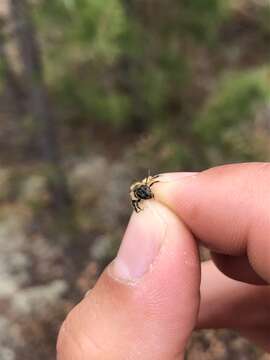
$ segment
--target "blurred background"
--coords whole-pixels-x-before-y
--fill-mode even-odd
[[[270,0],[37,0],[0,0],[0,282],[0,360],[42,360],[55,359],[56,334],[66,314],[94,283],[98,275],[115,254],[131,211],[128,195],[129,183],[146,176],[149,168],[152,174],[168,171],[193,171],[223,163],[270,159]],[[266,354],[232,332],[211,330],[195,333],[188,348],[187,359],[270,359]],[[202,249],[202,259],[207,258],[207,252]]]

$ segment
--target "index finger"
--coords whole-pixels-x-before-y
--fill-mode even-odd
[[[164,174],[160,176],[160,182],[155,185],[155,198],[168,206],[183,220],[197,238],[202,241],[204,245],[214,252],[234,256],[247,256],[252,267],[256,273],[269,283],[270,277],[270,163],[244,163],[217,167],[198,173],[182,173]]]

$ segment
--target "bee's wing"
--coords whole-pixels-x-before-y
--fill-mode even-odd
[[[144,178],[141,182],[141,184],[146,185],[148,184],[149,178],[148,177]]]
[[[137,182],[133,183],[130,187],[130,192],[134,191],[136,187],[138,187],[143,183],[139,182]]]

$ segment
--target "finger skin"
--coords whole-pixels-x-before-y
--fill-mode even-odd
[[[166,234],[160,252],[148,272],[135,282],[131,283],[120,281],[112,275],[112,264],[104,271],[94,288],[86,298],[71,311],[61,329],[58,341],[58,360],[86,360],[90,359],[131,360],[135,359],[146,360],[175,360],[182,359],[186,343],[196,323],[199,306],[200,267],[197,246],[191,234],[173,213],[161,204],[156,203],[155,206],[166,215]],[[148,221],[146,228],[156,225]],[[143,236],[142,228],[138,230],[138,235]]]
[[[242,281],[246,283],[257,285],[267,285],[267,282],[260,277],[254,270],[250,264],[248,259],[246,255],[240,256],[235,256],[225,255],[213,252],[211,252],[211,257],[218,269],[231,278],[235,280]]]
[[[212,261],[208,261],[202,264],[201,289],[201,301],[199,314],[197,328],[230,328],[238,331],[246,337],[255,342],[266,350],[270,352],[269,332],[270,334],[270,286],[258,286],[247,284],[233,280],[227,277],[215,267]]]
[[[204,171],[193,176],[188,176],[170,181],[161,181],[155,185],[155,198],[168,206],[182,219],[196,237],[205,244],[212,251],[226,255],[237,256],[247,256],[248,261],[256,274],[266,282],[270,283],[270,172],[270,165],[266,163],[247,163],[222,166]]]

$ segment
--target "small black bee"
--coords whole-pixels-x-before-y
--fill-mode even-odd
[[[137,182],[131,185],[130,190],[130,194],[132,205],[134,209],[137,213],[143,209],[139,206],[139,203],[143,200],[154,198],[154,194],[151,189],[152,185],[158,182],[159,182],[159,180],[155,180],[159,177],[159,175],[151,176],[149,175],[148,177],[139,182]]]

